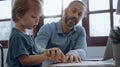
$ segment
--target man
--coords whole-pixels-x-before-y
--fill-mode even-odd
[[[84,60],[86,56],[87,47],[86,38],[86,33],[83,27],[79,25],[75,25],[84,17],[85,10],[85,6],[86,7],[84,3],[78,0],[74,0],[76,1],[72,1],[69,5],[65,10],[63,15],[62,16],[61,20],[56,23],[56,21],[54,24],[54,22],[50,24],[45,24],[47,25],[42,26],[38,33],[36,38],[35,39],[36,44],[38,45],[39,49],[43,49],[40,51],[44,51],[45,49],[52,48],[59,48],[64,54],[66,59],[64,60],[67,62],[80,62],[80,60]],[[57,53],[55,51],[53,51],[55,52],[47,52],[53,54]],[[45,62],[48,63],[48,61]]]

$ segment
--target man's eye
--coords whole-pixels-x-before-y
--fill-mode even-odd
[[[71,12],[75,13],[77,11],[74,10]]]
[[[78,16],[81,16],[82,14],[83,13],[78,13]]]

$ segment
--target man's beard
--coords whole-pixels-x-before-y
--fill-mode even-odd
[[[68,17],[68,15],[66,15],[64,19],[65,21],[66,26],[71,28],[72,27],[73,27],[78,23],[77,18],[73,17]]]

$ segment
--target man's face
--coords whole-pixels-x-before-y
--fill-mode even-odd
[[[82,4],[81,4],[78,2],[74,2],[70,7],[65,10],[64,21],[65,19],[65,24],[69,27],[74,27],[79,21],[82,17],[83,11],[83,9]]]

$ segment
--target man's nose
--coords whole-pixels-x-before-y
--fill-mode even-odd
[[[78,13],[75,13],[74,16],[76,19],[77,20],[79,18]]]

